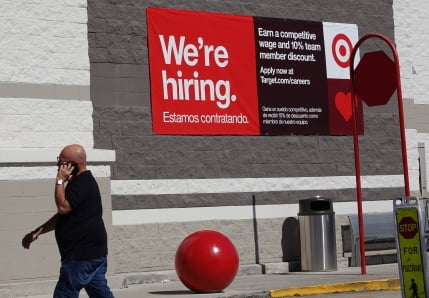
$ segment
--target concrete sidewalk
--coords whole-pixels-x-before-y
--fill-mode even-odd
[[[149,284],[133,285],[125,289],[115,291],[117,297],[193,297],[197,296],[214,298],[217,297],[284,297],[315,294],[321,294],[332,293],[340,291],[352,291],[368,289],[377,290],[399,290],[398,268],[397,264],[389,264],[385,265],[367,266],[367,275],[361,275],[360,268],[354,267],[342,268],[337,271],[329,272],[294,272],[283,274],[245,275],[237,276],[230,286],[221,293],[199,294],[195,294],[187,289],[179,282],[172,282]]]
[[[172,280],[166,274],[166,279],[160,282],[152,282],[150,276],[139,278],[135,277],[122,280],[122,284],[118,284],[118,280],[108,280],[116,298],[134,298],[155,297],[159,298],[188,297],[201,297],[205,298],[226,297],[287,297],[353,291],[374,290],[399,290],[398,265],[392,264],[367,266],[367,275],[361,275],[360,267],[341,268],[337,271],[329,272],[293,272],[282,274],[271,274],[239,275],[223,292],[198,294],[187,289],[180,281]],[[0,297],[21,297],[47,298],[53,295],[28,295],[29,293],[19,296],[11,292],[9,296],[4,291],[3,296],[0,288]],[[83,290],[80,297],[87,297]],[[398,292],[398,298],[402,295]]]

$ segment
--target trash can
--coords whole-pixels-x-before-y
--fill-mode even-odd
[[[299,201],[299,210],[298,217],[300,233],[301,271],[333,271],[337,270],[336,243],[335,220],[335,215],[333,208],[332,200],[318,196]]]

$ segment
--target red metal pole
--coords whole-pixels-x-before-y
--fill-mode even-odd
[[[361,42],[360,39],[353,49],[350,61],[350,75],[351,83],[352,109],[353,129],[354,151],[355,168],[356,188],[357,202],[358,216],[359,236],[360,254],[360,258],[361,274],[366,276],[366,265],[365,248],[364,244],[365,238],[363,219],[362,197],[361,182],[360,161],[359,146],[357,124],[356,114],[357,104],[357,97],[355,93],[354,59],[358,48]]]
[[[361,180],[358,137],[356,113],[357,103],[357,97],[355,94],[355,84],[354,59],[360,45],[366,40],[370,38],[377,38],[381,39],[388,44],[394,56],[395,69],[396,73],[396,86],[398,102],[398,107],[401,141],[403,165],[404,184],[405,196],[410,196],[409,178],[408,167],[406,141],[403,105],[401,84],[398,54],[394,45],[388,38],[383,35],[374,33],[363,36],[358,42],[357,42],[352,51],[350,62],[350,76],[352,87],[352,105],[353,128],[355,160],[356,186],[358,211],[359,232],[360,242],[360,250],[361,272],[364,276],[366,273],[366,264],[364,240],[364,231],[363,218],[362,201]]]
[[[403,103],[401,82],[399,62],[398,54],[395,46],[392,41],[385,36],[381,34],[376,33],[372,33],[363,37],[358,41],[353,50],[352,55],[352,59],[354,59],[355,53],[360,45],[366,40],[370,38],[378,38],[384,41],[388,45],[391,50],[394,57],[395,70],[396,74],[396,85],[398,105],[399,122],[400,126],[401,144],[402,150],[403,168],[404,182],[405,196],[410,196],[409,176],[408,169],[407,151],[406,144],[405,128],[404,119]],[[351,73],[354,72],[353,64],[350,64],[351,69]],[[351,60],[352,63],[355,60]]]
[[[366,260],[365,256],[364,235],[363,214],[362,201],[361,180],[360,163],[359,146],[357,126],[356,112],[357,106],[357,98],[354,91],[354,79],[352,79],[352,106],[353,128],[354,151],[355,165],[356,187],[357,196],[358,218],[359,234],[360,256],[361,274],[364,275],[366,274]]]
[[[409,175],[408,170],[408,164],[407,153],[406,140],[404,118],[403,103],[401,82],[400,73],[399,60],[397,52],[395,47],[393,43],[388,39],[383,36],[383,40],[388,44],[391,49],[394,56],[395,63],[396,79],[396,84],[398,104],[398,109],[400,125],[401,141],[402,150],[403,168],[404,182],[405,196],[410,197]]]

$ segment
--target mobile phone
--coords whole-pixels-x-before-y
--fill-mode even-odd
[[[70,174],[74,177],[76,176],[79,171],[79,168],[77,163],[72,163],[70,164],[74,167],[72,173]]]

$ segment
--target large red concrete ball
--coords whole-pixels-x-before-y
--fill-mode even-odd
[[[175,266],[176,272],[179,278],[186,287],[195,292],[219,292],[226,288],[234,279],[238,269],[239,263],[239,259],[236,249],[231,241],[220,232],[209,230],[202,230],[191,234],[184,239],[178,248],[175,258]]]

